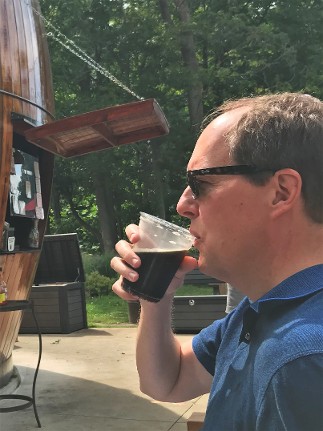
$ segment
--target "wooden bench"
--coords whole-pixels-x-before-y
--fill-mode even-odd
[[[199,269],[195,269],[185,275],[184,284],[189,284],[201,287],[210,286],[213,290],[213,294],[203,295],[192,295],[184,296],[180,295],[174,297],[173,306],[172,325],[174,332],[197,332],[209,325],[215,320],[225,317],[225,312],[227,300],[226,291],[226,284],[222,281],[204,274]]]
[[[206,286],[212,287],[213,291],[213,295],[194,296],[175,296],[174,300],[173,319],[173,327],[174,331],[182,331],[187,330],[196,332],[211,323],[217,318],[221,318],[225,316],[226,298],[226,283],[204,274],[199,269],[195,269],[185,275],[184,284],[196,285],[201,287]],[[138,323],[140,310],[139,301],[128,301],[128,311],[129,323]]]
[[[184,284],[188,284],[200,286],[211,286],[213,289],[213,294],[226,294],[226,283],[222,281],[207,275],[203,273],[198,268],[195,269],[187,273],[184,279]]]

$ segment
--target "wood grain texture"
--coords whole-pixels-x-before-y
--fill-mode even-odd
[[[113,106],[87,113],[74,116],[56,121],[46,125],[26,130],[25,135],[27,140],[44,149],[55,154],[65,157],[73,157],[121,145],[127,144],[160,136],[167,134],[169,130],[168,124],[163,112],[156,101],[153,99],[133,102],[121,105]]]
[[[205,417],[205,413],[203,412],[195,412],[191,414],[187,421],[187,431],[199,431],[201,430],[204,423]]]
[[[35,11],[40,11],[38,0],[32,0],[27,2],[19,0],[0,0],[0,227],[2,232],[7,210],[9,189],[10,171],[14,134],[22,135],[22,130],[18,127],[19,123],[11,120],[14,113],[32,120],[36,124],[41,125],[52,121],[54,113],[54,105],[50,62],[43,24],[39,16]],[[7,285],[9,299],[14,300],[28,299],[39,259],[40,251],[33,251],[19,252],[12,254],[0,255],[0,264],[3,269],[2,273]],[[21,312],[5,312],[0,314],[0,376],[6,374],[6,380],[0,380],[0,385],[5,384],[10,375],[11,359],[12,351],[19,331],[21,320]],[[45,218],[40,224],[40,232],[41,242],[45,231],[49,206],[54,160],[52,155],[42,150],[36,149],[39,156]]]

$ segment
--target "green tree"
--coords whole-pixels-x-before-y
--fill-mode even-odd
[[[88,0],[40,0],[43,13],[53,25],[138,95],[145,98],[156,98],[162,107],[170,123],[171,131],[169,136],[103,152],[68,161],[58,161],[55,175],[51,224],[52,231],[78,230],[83,248],[90,250],[96,247],[109,251],[117,238],[122,236],[125,225],[138,219],[139,210],[151,212],[185,224],[176,214],[176,202],[185,184],[185,167],[196,138],[202,117],[225,99],[277,91],[305,91],[322,98],[323,29],[321,25],[323,14],[321,1],[313,0],[276,1],[260,0],[243,1],[239,0],[161,0],[154,2],[143,0],[114,1]],[[131,101],[135,97],[95,70],[90,65],[68,51],[52,37],[49,37],[58,118]],[[48,31],[58,35],[48,24]]]

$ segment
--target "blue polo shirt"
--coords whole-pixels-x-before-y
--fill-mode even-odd
[[[299,272],[285,280],[260,299],[251,304],[246,297],[226,318],[216,321],[193,338],[193,349],[200,362],[214,377],[210,393],[203,431],[323,431],[323,265],[317,265]]]

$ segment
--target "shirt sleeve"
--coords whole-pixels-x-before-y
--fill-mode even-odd
[[[257,420],[257,431],[323,431],[323,354],[313,354],[308,356],[299,358],[289,362],[277,371],[271,380],[264,397]]]
[[[208,372],[213,376],[215,372],[215,365],[216,355],[220,345],[221,341],[222,326],[224,319],[220,319],[215,321],[215,322],[203,330],[193,338],[192,346],[195,354],[197,358]]]

